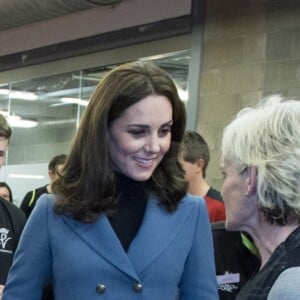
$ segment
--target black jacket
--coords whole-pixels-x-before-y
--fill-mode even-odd
[[[47,185],[45,185],[34,190],[27,192],[21,203],[20,207],[21,209],[25,214],[28,219],[32,211],[35,206],[38,199],[41,195],[45,193],[48,194],[47,187]]]
[[[13,260],[13,256],[17,247],[19,240],[21,234],[26,221],[26,218],[23,212],[16,206],[10,202],[0,197],[0,284],[5,284],[7,277],[8,272]]]
[[[212,223],[212,227],[216,270],[218,285],[218,289],[220,300],[233,300],[240,290],[259,268],[260,263],[260,259],[255,255],[243,244],[242,237],[240,232],[232,232],[226,231],[223,220],[222,222],[218,222]]]
[[[266,300],[273,285],[281,273],[290,268],[296,267],[300,267],[300,228],[298,228],[292,232],[285,241],[280,244],[275,250],[265,265],[254,277],[247,285],[243,287],[243,288],[236,299],[243,300],[253,300],[251,299],[260,300]],[[295,296],[290,295],[288,290],[286,290],[286,297],[283,299],[289,299],[293,300],[300,299]]]

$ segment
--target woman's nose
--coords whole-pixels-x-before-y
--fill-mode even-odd
[[[151,152],[156,153],[160,151],[160,140],[158,136],[156,135],[152,135],[150,136],[149,136],[146,142],[144,147],[147,152]]]

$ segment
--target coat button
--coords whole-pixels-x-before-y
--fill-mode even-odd
[[[103,284],[98,284],[96,287],[96,292],[100,294],[104,294],[106,289],[106,286]]]
[[[142,284],[138,282],[133,283],[133,287],[132,285],[134,291],[137,293],[141,293],[143,288]]]

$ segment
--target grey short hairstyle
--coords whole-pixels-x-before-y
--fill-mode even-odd
[[[271,96],[261,100],[256,107],[252,108],[248,107],[241,110],[233,121],[224,129],[221,148],[221,164],[229,159],[240,172],[247,166],[253,166],[257,167],[258,177],[257,188],[258,202],[261,210],[270,224],[276,223],[280,225],[300,223],[300,101],[296,100],[284,99],[279,96]]]

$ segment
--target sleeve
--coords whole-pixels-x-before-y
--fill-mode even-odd
[[[22,232],[26,223],[26,217],[24,213],[17,207],[15,207],[12,218],[14,237],[14,242],[15,240],[14,247],[14,252],[16,251]]]
[[[300,299],[300,291],[299,287],[300,277],[300,267],[294,267],[288,269],[281,273],[274,283],[268,295],[268,296],[267,300],[281,300]]]
[[[10,270],[4,291],[3,300],[41,300],[42,290],[45,284],[51,277],[51,256],[48,233],[48,212],[52,207],[51,202],[47,200],[49,196],[43,195],[31,217],[26,224],[20,239],[18,247],[14,257],[13,264]]]
[[[213,247],[211,228],[205,203],[203,199],[198,199],[197,204],[198,202],[199,211],[194,234],[194,240],[187,259],[181,281],[179,287],[179,299],[182,300],[208,299],[213,300],[219,299],[218,297],[215,267]]]

